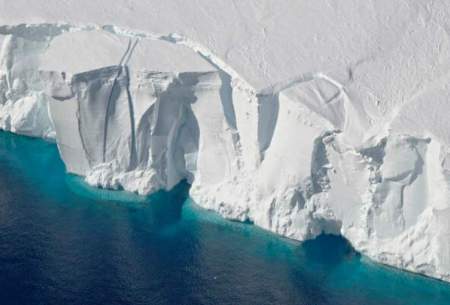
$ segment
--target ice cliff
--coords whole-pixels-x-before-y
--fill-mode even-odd
[[[214,1],[198,3],[198,8],[208,12],[195,19],[196,9],[166,3],[168,8],[155,8],[157,24],[139,24],[144,18],[139,2],[129,2],[138,21],[121,19],[122,26],[109,22],[108,12],[83,1],[73,2],[69,7],[85,6],[100,20],[85,23],[64,6],[38,8],[31,2],[28,10],[50,22],[18,23],[21,18],[35,20],[35,16],[14,17],[21,0],[11,4],[1,4],[9,13],[8,17],[1,17],[0,38],[0,128],[16,133],[55,140],[68,171],[83,176],[92,185],[147,194],[160,189],[169,189],[185,178],[191,183],[191,196],[200,206],[217,211],[225,217],[249,222],[290,238],[301,240],[311,239],[324,232],[344,235],[355,248],[378,262],[450,281],[450,43],[450,6],[444,1],[403,2],[381,1],[349,1],[340,5],[331,1],[285,1],[279,7],[270,1],[244,1],[232,12]],[[225,26],[217,15],[220,11],[239,23],[235,38],[230,38],[237,25]],[[172,29],[195,28],[161,34],[156,32],[166,23]],[[238,15],[243,8],[254,13],[254,18]],[[293,26],[303,27],[297,36],[289,33]],[[243,43],[237,47],[226,45],[231,41]],[[60,24],[58,18],[73,22]]]

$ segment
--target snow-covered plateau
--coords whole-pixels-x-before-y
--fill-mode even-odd
[[[360,252],[381,263],[450,281],[450,2],[446,0],[308,1],[247,0],[243,1],[200,0],[196,1],[102,1],[56,1],[0,0],[0,128],[21,134],[55,140],[68,172],[84,176],[90,185],[148,194],[163,189],[170,189],[185,178],[191,183],[190,195],[196,203],[229,218],[249,222],[287,237],[302,240],[314,238],[323,232],[342,235]]]

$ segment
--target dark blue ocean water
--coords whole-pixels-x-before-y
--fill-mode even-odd
[[[303,304],[307,305],[396,304],[450,305],[450,285],[375,264],[354,252],[346,242],[338,237],[326,236],[302,244],[277,237],[251,225],[226,221],[212,213],[198,208],[187,197],[188,186],[182,183],[173,191],[166,193],[161,192],[146,199],[120,192],[91,189],[74,177],[66,175],[54,144],[0,132],[0,304],[41,305],[54,305],[174,304],[178,305],[189,304]]]

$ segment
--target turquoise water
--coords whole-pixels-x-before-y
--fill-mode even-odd
[[[322,236],[316,240],[302,244],[281,238],[250,225],[223,220],[215,214],[199,208],[187,198],[188,186],[182,183],[170,192],[163,192],[144,198],[122,192],[115,192],[90,188],[77,178],[66,174],[54,144],[0,132],[0,304],[41,304],[45,305],[94,304],[257,304],[349,305],[354,304],[450,304],[450,285],[437,281],[375,264],[354,252],[344,239],[331,236]]]

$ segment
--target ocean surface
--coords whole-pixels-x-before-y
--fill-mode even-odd
[[[250,225],[223,220],[214,213],[198,208],[188,197],[188,185],[182,183],[170,192],[161,192],[145,198],[123,192],[100,190],[88,187],[80,178],[66,174],[55,144],[0,132],[0,304],[41,305],[66,305],[185,304],[244,304],[365,305],[416,304],[427,305],[450,305],[450,285],[442,282],[376,264],[355,252],[347,242],[339,237],[325,236],[302,244],[281,238]]]

